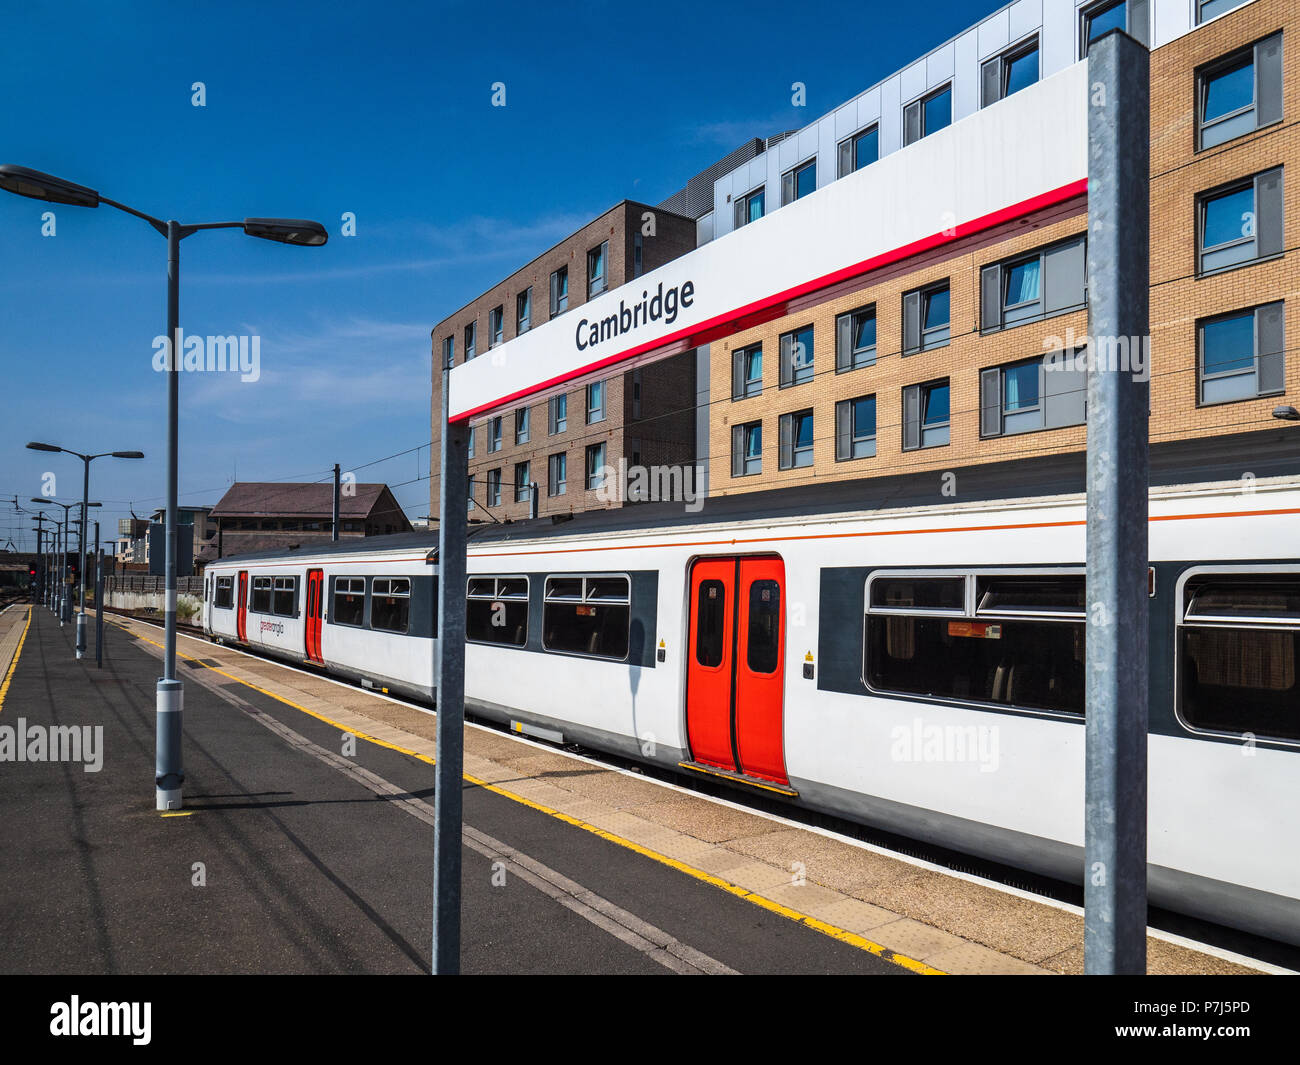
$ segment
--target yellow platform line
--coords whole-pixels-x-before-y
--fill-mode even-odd
[[[462,774],[465,781],[588,832],[730,894],[852,947],[859,949],[921,975],[948,975],[942,971],[847,930],[800,912],[748,889],[550,807],[468,774]],[[433,757],[377,738],[352,729],[326,716],[241,678],[214,667],[206,668],[290,707],[367,741],[431,764],[436,764]],[[122,624],[123,630],[151,645],[162,648],[161,644],[140,635]],[[178,656],[190,660],[199,660],[178,650]]]
[[[14,673],[30,627],[32,616],[32,607],[28,605],[26,622],[3,681],[0,685],[0,710],[2,710],[4,701],[11,684]]]

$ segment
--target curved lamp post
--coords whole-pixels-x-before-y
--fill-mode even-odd
[[[156,684],[157,733],[156,740],[156,810],[180,809],[184,776],[181,757],[182,685],[176,674],[176,634],[178,407],[180,329],[179,322],[179,242],[203,229],[240,228],[249,236],[293,245],[318,246],[326,244],[329,234],[320,223],[308,220],[273,218],[247,218],[242,221],[184,224],[172,220],[164,221],[101,195],[98,191],[27,167],[0,164],[0,189],[41,201],[91,208],[108,205],[145,221],[168,241],[168,288],[167,292],[169,357],[167,365],[168,391],[168,441],[166,475],[165,649],[164,654],[164,675]]]

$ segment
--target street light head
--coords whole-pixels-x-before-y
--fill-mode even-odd
[[[1283,405],[1275,408],[1272,413],[1273,417],[1280,420],[1293,421],[1300,421],[1300,412],[1293,406]]]
[[[46,452],[59,452],[64,449],[50,444],[37,442],[29,442],[26,446],[28,449]]]
[[[328,234],[324,227],[318,222],[307,220],[267,218],[246,218],[243,224],[244,232],[248,235],[283,243],[306,246],[320,246],[327,242]]]
[[[131,459],[140,459],[144,458],[144,454],[139,451],[119,451],[111,453],[111,457]]]
[[[98,207],[101,200],[97,191],[42,172],[23,167],[5,164],[0,166],[0,188],[24,196],[49,202],[85,207]]]

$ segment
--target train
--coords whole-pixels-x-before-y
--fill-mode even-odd
[[[712,500],[696,515],[670,503],[641,504],[554,520],[477,524],[469,530],[464,641],[466,712],[526,734],[714,778],[794,804],[1048,877],[1083,882],[1086,502],[1081,491],[935,501],[847,485],[801,495],[784,490]],[[1276,940],[1300,945],[1300,590],[1300,476],[1248,478],[1153,487],[1149,515],[1149,897],[1152,904]],[[206,566],[202,620],[208,638],[318,669],[374,689],[436,704],[437,534],[415,533],[295,547],[221,559]]]

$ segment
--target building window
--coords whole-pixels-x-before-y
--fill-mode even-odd
[[[494,453],[500,451],[502,447],[502,416],[497,416],[490,419],[488,423],[488,430],[487,434],[488,440],[488,453]]]
[[[815,157],[785,173],[782,178],[782,190],[783,204],[788,204],[803,197],[816,190],[816,160]]]
[[[606,269],[607,265],[608,240],[587,253],[588,299],[592,298],[606,290],[607,284]]]
[[[568,270],[566,266],[558,269],[550,275],[550,316],[554,318],[568,309]]]
[[[530,438],[530,407],[516,409],[515,416],[515,445],[526,443]]]
[[[876,308],[875,304],[837,316],[836,322],[836,373],[844,372],[874,365],[876,360],[877,326]]]
[[[1038,38],[1035,37],[985,62],[981,69],[981,106],[986,107],[1036,83],[1040,78],[1040,58]]]
[[[516,463],[514,469],[514,499],[516,503],[528,501],[531,497],[531,479],[530,462]]]
[[[1200,404],[1212,404],[1279,394],[1285,391],[1284,303],[1278,302],[1198,322]]]
[[[905,294],[903,298],[903,320],[904,324],[903,355],[910,355],[945,345],[950,341],[950,282],[946,280]]]
[[[732,399],[737,400],[758,395],[762,393],[762,344],[756,344],[734,351],[732,355]]]
[[[952,89],[950,84],[907,105],[904,111],[904,145],[909,145],[950,125],[952,121]]]
[[[950,438],[950,393],[948,380],[944,379],[926,384],[906,386],[903,390],[903,450],[910,450],[947,445]]]
[[[471,425],[467,430],[467,458],[472,459],[475,457],[475,447],[476,429]]]
[[[567,489],[567,453],[561,452],[550,456],[548,460],[548,495],[553,497],[565,494]]]
[[[371,592],[371,629],[397,633],[407,633],[409,626],[411,583],[410,578],[405,577],[373,578]]]
[[[468,361],[476,357],[476,321],[468,324],[464,327],[464,340],[465,360]]]
[[[586,421],[588,425],[605,420],[606,414],[606,382],[598,381],[588,385],[586,391],[586,400],[587,404]]]
[[[780,365],[779,386],[783,388],[807,382],[814,377],[814,330],[812,325],[780,335]]]
[[[1199,72],[1197,76],[1198,102],[1198,149],[1205,150],[1282,120],[1282,35],[1278,33]]]
[[[467,511],[472,511],[475,505],[474,497],[475,487],[475,478],[472,474],[467,477]]]
[[[467,595],[465,628],[467,641],[522,647],[527,641],[529,582],[525,576],[506,577],[476,576],[467,577]]]
[[[443,342],[443,367],[449,367],[454,365],[455,355],[455,351],[454,336],[447,336]]]
[[[1197,24],[1203,23],[1243,5],[1248,0],[1197,0]]]
[[[606,446],[603,442],[586,447],[586,490],[597,490],[604,485],[607,471],[605,462]]]
[[[988,438],[1081,424],[1085,421],[1087,388],[1086,349],[1073,350],[982,370],[980,376],[980,437]]]
[[[1199,201],[1198,220],[1199,271],[1204,274],[1230,269],[1281,254],[1283,233],[1282,168],[1277,168],[1227,188],[1202,195]]]
[[[501,506],[501,490],[502,472],[501,468],[495,468],[487,471],[486,492],[487,505],[492,507]]]
[[[278,616],[293,617],[297,616],[296,601],[297,577],[274,577],[272,612]]]
[[[504,335],[504,308],[502,304],[489,311],[489,349],[503,343]]]
[[[981,331],[989,332],[1083,308],[1087,301],[1086,276],[1086,237],[1080,237],[1010,260],[986,266],[981,270]]]
[[[1300,652],[1300,577],[1296,572],[1258,573],[1231,571],[1224,573],[1197,573],[1185,582],[1177,632],[1177,709],[1180,719],[1195,730],[1300,741],[1300,720],[1295,711],[1300,694],[1296,679]]]
[[[836,441],[836,461],[874,457],[876,453],[876,397],[871,395],[837,402],[835,409]]]
[[[780,441],[779,452],[779,468],[783,470],[795,468],[812,466],[814,458],[813,411],[808,410],[782,415],[779,424]]]
[[[355,626],[362,626],[364,622],[365,588],[365,579],[361,577],[338,577],[335,581],[333,601],[330,619],[335,624]]]
[[[837,176],[841,178],[874,162],[879,158],[879,128],[876,124],[840,142],[837,149]]]
[[[760,420],[746,424],[733,426],[732,431],[732,477],[753,475],[761,473],[762,443],[762,425]]]
[[[527,332],[531,327],[531,314],[532,288],[530,286],[516,296],[516,331],[517,335]]]
[[[734,206],[735,219],[734,228],[738,229],[744,225],[762,218],[764,214],[764,186],[760,187],[742,196],[735,197]]]
[[[564,576],[547,577],[544,588],[543,623],[543,646],[550,651],[621,660],[628,657],[630,628],[630,582],[626,576]]]
[[[550,398],[548,405],[548,431],[550,435],[555,435],[567,429],[567,394],[561,394]]]
[[[1082,24],[1080,58],[1086,58],[1091,44],[1115,28],[1126,32],[1145,46],[1149,41],[1149,0],[1100,0],[1102,1],[1083,8],[1080,13]]]

